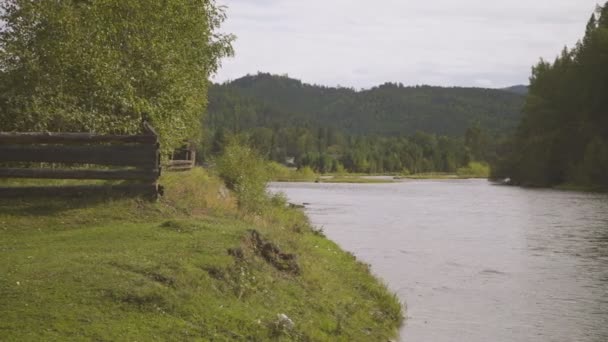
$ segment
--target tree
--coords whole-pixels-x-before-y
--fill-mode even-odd
[[[608,73],[608,3],[603,7],[598,8],[597,15],[592,15],[587,25],[585,35],[573,50],[565,48],[552,64],[542,60],[532,69],[530,89],[524,108],[524,116],[517,132],[501,149],[507,154],[498,159],[494,169],[494,177],[509,177],[518,183],[534,185],[549,186],[565,183],[598,186],[608,188],[608,149],[605,144],[608,139]]]
[[[6,0],[1,4],[0,18],[5,24],[0,30],[0,130],[86,131],[104,133],[131,133],[136,132],[143,115],[147,115],[159,133],[164,149],[171,149],[200,134],[200,117],[206,108],[206,94],[209,76],[217,70],[221,58],[232,53],[231,44],[232,36],[217,33],[225,13],[211,0],[174,0],[170,1],[134,0],[68,0],[48,1]]]

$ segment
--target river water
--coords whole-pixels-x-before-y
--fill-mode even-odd
[[[407,181],[391,184],[341,184],[273,183],[270,190],[284,192],[292,203],[307,203],[306,211],[315,226],[322,227],[327,236],[371,266],[374,273],[384,280],[407,306],[407,321],[401,332],[401,340],[411,342],[476,341],[555,341],[608,342],[608,195],[546,190],[535,190],[493,185],[483,180],[448,180],[444,181]]]

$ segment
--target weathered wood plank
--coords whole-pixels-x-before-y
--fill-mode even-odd
[[[167,163],[168,166],[192,166],[194,165],[194,161],[192,160],[172,160]]]
[[[68,145],[64,146],[58,145],[0,145],[0,162],[37,162],[54,163],[77,164],[90,164],[120,166],[134,166],[152,169],[157,168],[158,160],[158,147],[155,145],[120,145],[76,146]]]
[[[151,134],[143,135],[105,135],[86,133],[51,133],[53,132],[43,133],[0,132],[0,144],[84,144],[107,143],[126,143],[149,144],[157,144],[157,137]]]
[[[193,169],[193,167],[191,166],[170,166],[172,167],[167,167],[166,171],[188,171]]]
[[[156,181],[160,175],[159,169],[141,170],[100,170],[88,169],[84,170],[68,169],[60,169],[40,168],[36,169],[14,168],[0,168],[0,178],[16,178],[39,179],[82,179],[105,180],[129,180],[152,181]]]
[[[0,198],[17,198],[40,197],[71,197],[110,196],[116,195],[125,196],[140,196],[152,199],[156,199],[159,195],[160,187],[155,183],[150,183],[146,184],[124,184],[108,186],[104,185],[61,186],[35,187],[0,187]]]

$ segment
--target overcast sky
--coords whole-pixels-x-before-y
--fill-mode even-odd
[[[518,0],[498,1],[476,0],[218,0],[218,4],[227,6],[228,18],[221,31],[236,34],[235,57],[225,60],[214,80],[221,82],[261,71],[288,75],[308,83],[359,88],[367,88],[389,81],[409,85],[424,84],[450,86],[500,87],[523,83],[527,84],[531,66],[543,57],[552,61],[565,45],[573,46],[584,33],[586,23],[598,2],[594,0]]]

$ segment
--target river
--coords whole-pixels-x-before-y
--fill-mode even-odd
[[[601,342],[608,341],[608,195],[522,188],[494,185],[482,180],[411,181],[388,184],[271,183],[270,190],[284,192],[292,203],[308,203],[305,209],[313,224],[322,228],[327,236],[371,266],[374,273],[385,281],[407,307],[407,320],[401,332],[401,340],[411,342],[476,341],[558,341]]]

